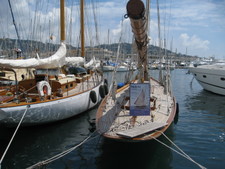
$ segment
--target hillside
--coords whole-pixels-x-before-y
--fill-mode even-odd
[[[26,53],[35,53],[37,52],[43,54],[41,55],[45,55],[45,53],[53,52],[57,50],[59,46],[59,44],[45,43],[36,41],[28,40],[21,40],[20,43],[25,54]],[[0,39],[0,55],[12,55],[13,51],[17,48],[19,43],[17,40],[13,39]],[[198,57],[194,56],[191,56],[179,53],[175,53],[169,50],[166,50],[168,56],[172,56],[180,60],[194,60]],[[115,57],[117,50],[118,46],[118,42],[114,44],[104,44],[97,46],[93,47],[96,49],[102,50],[103,49],[107,49],[108,51],[112,51],[112,52]],[[121,46],[121,53],[125,55],[125,56],[131,54],[132,52],[132,44],[126,43],[122,43]],[[156,58],[158,57],[159,47],[151,45],[150,45],[148,49],[148,55],[151,57]],[[70,45],[67,45],[67,47],[68,51],[73,53],[77,52],[76,53],[77,56],[79,52],[78,48],[74,47]],[[164,49],[160,49],[162,53],[165,53]],[[86,47],[89,49],[92,47]]]

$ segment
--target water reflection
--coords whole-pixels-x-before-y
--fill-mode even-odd
[[[70,119],[62,122],[49,125],[32,127],[20,129],[11,145],[9,150],[6,155],[2,165],[4,169],[5,168],[11,168],[9,169],[18,168],[23,168],[28,167],[40,161],[45,160],[79,143],[87,137],[90,133],[89,128],[91,127],[89,123],[90,115],[84,113],[84,114],[75,118]],[[0,140],[1,144],[0,152],[2,154],[6,147],[13,133],[14,129],[1,128],[2,131],[8,131],[7,134],[1,134]]]
[[[157,169],[161,168],[166,169],[170,169],[172,168],[170,164],[173,158],[173,155],[170,149],[167,148],[156,141],[155,140],[151,141],[136,143],[132,143],[118,142],[107,139],[104,139],[101,147],[102,151],[102,153],[99,158],[98,167],[98,168],[103,169],[126,169],[124,168],[135,169],[139,168],[144,169]],[[173,140],[173,126],[171,126],[166,133],[169,137],[169,138]],[[160,141],[162,141],[171,147],[171,143],[163,137],[160,137]]]
[[[204,90],[203,90],[193,95],[191,95],[185,98],[185,104],[188,110],[196,112],[201,111],[199,112],[204,112],[208,114],[213,114],[217,115],[221,118],[225,119],[225,113],[224,109],[225,101],[225,96],[223,96],[211,93]]]

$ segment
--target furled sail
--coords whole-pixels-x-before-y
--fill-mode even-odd
[[[138,67],[140,71],[141,69],[141,74],[140,78],[144,77],[145,80],[148,80],[148,75],[147,62],[148,64],[147,57],[147,46],[149,41],[147,33],[147,19],[146,14],[145,7],[143,2],[139,0],[130,0],[127,4],[127,14],[125,15],[126,19],[129,16],[132,29],[132,31],[134,34],[136,44],[138,53]]]
[[[39,58],[21,59],[0,59],[0,67],[11,68],[39,68],[46,69],[62,67],[64,65],[65,65],[66,47],[66,45],[62,42],[60,47],[59,48],[56,53],[51,56],[47,58],[39,59]]]
[[[134,34],[135,39],[137,46],[139,54],[139,56],[142,62],[146,62],[145,61],[147,54],[147,46],[148,42],[147,29],[147,22],[145,14],[145,8],[143,2],[139,0],[130,0],[127,4],[127,17],[131,18],[130,19],[132,30]]]
[[[92,67],[96,62],[95,57],[94,56],[88,63],[84,64],[84,67],[87,68]]]
[[[84,58],[82,57],[66,57],[65,60],[65,65],[73,66],[77,66],[85,64],[84,63]]]

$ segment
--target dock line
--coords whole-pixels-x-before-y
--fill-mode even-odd
[[[22,122],[27,112],[27,111],[30,107],[30,105],[27,105],[27,107],[23,114],[23,115],[20,121],[17,126],[16,130],[15,130],[13,135],[9,143],[6,148],[6,149],[3,154],[0,161],[0,169],[1,169],[1,165],[4,158],[13,140]]]
[[[158,139],[153,137],[152,138],[161,144],[175,152],[180,155],[192,162],[202,169],[206,169],[207,168],[203,166],[195,161],[188,155],[180,148],[171,140],[162,132],[157,130],[159,132],[161,132],[164,137],[178,149],[180,151],[178,151],[175,149],[169,146]]]
[[[89,139],[96,131],[96,130],[91,134],[78,144],[69,149],[62,152],[48,159],[37,163],[25,169],[32,169],[39,168],[44,165],[46,165],[58,159],[63,157],[64,156],[68,154],[82,145],[86,142],[91,140],[98,136],[100,135],[98,135],[96,136],[91,139]]]

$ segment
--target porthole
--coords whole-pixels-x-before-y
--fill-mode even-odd
[[[204,75],[203,74],[203,78],[206,78],[208,76]]]
[[[223,81],[225,81],[225,78],[223,77],[219,78]]]

